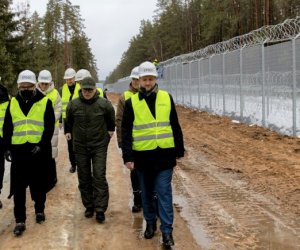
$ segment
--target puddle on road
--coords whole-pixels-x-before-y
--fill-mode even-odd
[[[198,216],[194,214],[193,213],[190,208],[191,208],[192,204],[188,204],[188,202],[186,198],[176,194],[176,196],[174,193],[174,196],[173,200],[176,211],[180,213],[180,214],[187,223],[192,233],[194,238],[198,245],[205,248],[206,249],[211,249],[211,242],[207,234],[204,230],[204,228],[202,224],[196,219],[194,218]]]
[[[201,248],[206,249],[271,249],[275,249],[296,250],[300,249],[300,226],[299,221],[294,223],[287,217],[280,215],[270,202],[251,191],[240,188],[237,185],[230,183],[229,179],[232,175],[215,172],[212,167],[198,159],[194,162],[188,161],[189,168],[187,172],[185,166],[176,170],[173,179],[175,207],[182,217],[186,220],[195,239]]]

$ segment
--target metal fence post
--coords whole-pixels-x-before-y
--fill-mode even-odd
[[[240,120],[243,121],[244,102],[243,89],[243,49],[245,48],[245,44],[240,50]]]
[[[222,87],[223,103],[223,114],[224,116],[226,112],[226,108],[225,93],[225,69],[226,71],[225,64],[225,53],[223,53],[222,56]]]
[[[211,76],[212,78],[211,73],[211,60],[212,56],[210,56],[209,59],[209,107],[211,112],[212,110],[212,88],[211,84],[212,86],[212,81]]]
[[[265,63],[265,44],[268,40],[267,38],[262,44],[262,123],[263,127],[266,127],[266,123],[265,102],[265,92],[266,80]]]
[[[186,104],[185,103],[184,90],[184,76],[183,63],[181,63],[182,70],[181,68],[182,72],[182,78],[181,76],[182,80],[182,92],[181,90],[182,94],[182,105]]]
[[[193,107],[192,102],[192,81],[191,70],[191,66],[192,62],[191,60],[188,64],[189,70],[189,91],[190,107]]]
[[[175,79],[176,77],[175,84],[175,97],[177,103],[178,101],[178,85],[177,87],[178,83],[178,74],[177,69],[177,65],[175,62]]]
[[[198,107],[200,111],[201,109],[201,86],[200,88],[201,84],[201,64],[202,58],[198,60],[198,80],[199,78],[198,83]]]
[[[300,36],[300,32],[296,37],[292,39],[292,51],[293,59],[292,57],[293,63],[293,89],[292,98],[293,98],[292,102],[293,122],[293,136],[296,136],[297,134],[297,111],[296,107],[297,103],[297,82],[296,69],[297,71],[296,65],[297,67],[296,60],[296,39]]]

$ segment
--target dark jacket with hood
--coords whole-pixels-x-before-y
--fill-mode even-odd
[[[140,169],[149,168],[155,168],[159,170],[165,169],[172,168],[176,165],[176,158],[183,157],[184,155],[184,149],[183,136],[181,128],[179,123],[175,106],[174,102],[170,94],[171,101],[170,122],[172,128],[175,146],[174,148],[169,148],[163,149],[159,147],[153,150],[141,151],[136,151],[132,149],[132,141],[133,143],[132,135],[134,115],[131,98],[125,102],[125,107],[122,120],[122,147],[123,157],[124,163],[129,162],[134,162],[136,168]],[[145,99],[145,100],[150,110],[155,119],[155,105],[158,88],[157,84],[152,90],[147,93],[145,93],[141,87],[138,94],[140,100]]]
[[[111,103],[106,99],[99,96],[98,90],[92,99],[86,100],[83,96],[81,90],[79,92],[79,98],[74,99],[70,101],[67,107],[66,114],[66,120],[65,133],[71,133],[73,141],[74,153],[79,152],[83,149],[107,146],[110,140],[110,137],[108,131],[115,131],[115,112],[113,107]]]
[[[10,103],[7,109],[5,116],[3,130],[3,138],[5,149],[11,151],[12,156],[11,173],[11,191],[10,196],[13,195],[14,189],[14,185],[26,185],[33,184],[46,191],[49,191],[54,186],[53,182],[54,178],[48,174],[51,173],[51,163],[52,154],[51,139],[53,135],[55,122],[55,117],[52,102],[48,99],[44,116],[44,129],[40,143],[28,143],[17,145],[12,145],[11,143],[13,132],[13,123],[10,111]],[[47,98],[39,91],[35,90],[33,95],[29,100],[25,100],[22,96],[19,91],[16,98],[24,115],[28,114],[33,104],[39,101],[43,98]],[[39,146],[41,150],[35,156],[32,152],[35,146]]]

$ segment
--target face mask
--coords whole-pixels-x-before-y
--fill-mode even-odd
[[[33,97],[34,93],[34,90],[22,90],[21,89],[20,94],[24,100],[28,101],[29,100]]]

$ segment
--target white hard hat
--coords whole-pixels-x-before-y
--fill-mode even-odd
[[[34,73],[35,72],[33,72],[29,70],[25,70],[21,72],[20,72],[18,76],[17,83],[18,85],[22,83],[29,83],[36,84],[36,77]]]
[[[84,79],[86,77],[92,77],[89,71],[85,69],[82,69],[78,70],[75,76],[75,81],[80,81]]]
[[[38,81],[38,82],[45,83],[52,83],[52,76],[50,72],[51,71],[45,70],[43,70],[39,72]]]
[[[130,78],[140,79],[139,78],[139,67],[138,66],[134,68],[133,68],[131,72]]]
[[[75,77],[76,73],[76,72],[73,68],[69,68],[65,71],[64,75],[64,79],[70,79],[74,77]]]
[[[152,76],[156,77],[158,76],[155,65],[152,63],[148,61],[141,63],[139,67],[139,77],[148,76]]]

